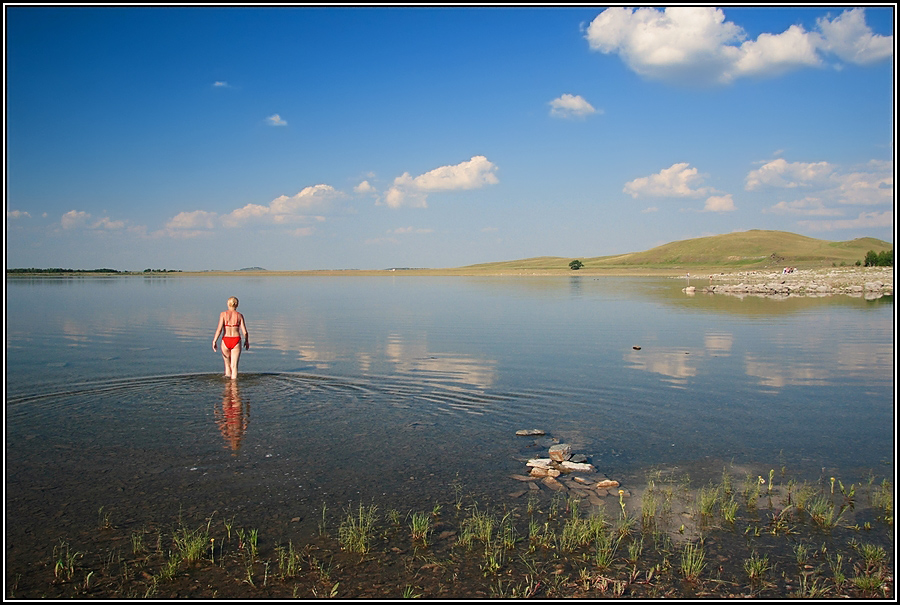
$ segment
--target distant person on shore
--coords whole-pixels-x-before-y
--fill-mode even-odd
[[[217,351],[217,346],[220,335],[222,336],[222,354],[224,361],[224,374],[226,378],[236,379],[238,375],[238,365],[241,352],[241,335],[243,335],[243,344],[245,349],[249,349],[249,337],[245,320],[242,314],[236,311],[239,303],[237,297],[230,297],[227,302],[228,310],[221,312],[212,344],[213,351]]]

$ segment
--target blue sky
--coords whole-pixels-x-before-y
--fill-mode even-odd
[[[547,255],[580,258],[639,251],[671,241],[751,229],[777,229],[834,241],[871,236],[894,242],[894,6],[847,8],[674,8],[574,7],[468,8],[29,7],[5,5],[6,266],[11,267],[229,269],[258,266],[273,270],[454,266]]]

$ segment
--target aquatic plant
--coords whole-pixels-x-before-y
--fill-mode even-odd
[[[797,594],[798,597],[811,599],[822,598],[827,595],[830,589],[822,584],[820,584],[820,578],[814,577],[812,572],[801,572],[799,578],[799,588]]]
[[[722,473],[722,478],[721,485],[723,492],[724,497],[730,497],[733,492],[732,476],[725,467]]]
[[[301,554],[294,550],[293,542],[289,541],[287,548],[279,546],[275,549],[278,562],[278,568],[282,578],[295,577],[301,569],[300,563],[301,559]]]
[[[803,543],[799,543],[794,546],[793,551],[795,555],[795,559],[797,563],[801,567],[806,564],[809,558],[809,550],[807,546]]]
[[[615,559],[615,554],[621,541],[621,536],[614,539],[610,533],[606,532],[602,532],[597,536],[596,543],[596,549],[593,561],[596,567],[601,571],[610,567]]]
[[[500,522],[499,539],[503,548],[510,550],[514,549],[519,539],[515,526],[513,522],[511,513],[506,513]]]
[[[891,483],[885,478],[876,490],[872,494],[870,499],[873,507],[880,510],[885,521],[889,524],[893,524],[894,512],[893,487]]]
[[[887,554],[884,548],[880,546],[868,543],[862,543],[855,546],[857,551],[862,558],[863,567],[862,571],[866,573],[872,573],[882,566],[886,559]]]
[[[751,474],[747,474],[744,481],[742,492],[745,500],[745,504],[748,510],[755,510],[760,495],[759,490],[760,485],[759,480],[760,477],[754,478]]]
[[[757,552],[754,551],[750,557],[744,560],[743,565],[745,571],[751,583],[757,583],[764,579],[767,572],[770,569],[767,555],[760,557]]]
[[[715,506],[717,504],[719,497],[719,486],[709,485],[701,488],[698,493],[698,504],[700,515],[703,517],[708,517],[713,515]]]
[[[562,552],[569,552],[592,543],[597,540],[604,531],[606,527],[606,523],[602,513],[583,518],[573,515],[566,521],[559,536],[558,544],[559,548]]]
[[[879,574],[855,576],[852,581],[853,585],[862,591],[866,596],[873,597],[880,593],[881,593],[884,597],[887,589],[884,578],[883,579]]]
[[[494,528],[496,524],[496,519],[494,515],[487,512],[478,511],[476,508],[470,517],[463,522],[464,531],[469,530],[474,538],[486,544],[491,542],[493,535]]]
[[[651,479],[642,497],[641,508],[641,522],[643,530],[648,530],[654,525],[657,508],[657,497],[655,491],[655,484]]]
[[[173,534],[173,541],[175,549],[172,557],[188,562],[194,562],[204,557],[210,542],[209,528],[212,518],[211,516],[205,527],[201,527],[195,530],[191,530],[182,524]]]
[[[834,556],[835,557],[828,556],[827,560],[832,573],[833,582],[838,590],[843,586],[846,581],[846,577],[843,572],[843,555],[839,553]]]
[[[644,541],[643,537],[632,540],[628,546],[628,561],[633,564],[637,563],[643,551]]]
[[[431,530],[431,519],[427,514],[417,512],[412,514],[410,525],[412,540],[422,542],[423,544],[427,544],[428,535]]]
[[[815,487],[811,486],[806,481],[798,485],[795,485],[795,489],[793,499],[793,503],[797,510],[804,510],[806,509],[811,498],[816,495],[817,491]]]
[[[686,543],[682,549],[680,570],[685,580],[692,582],[697,581],[706,565],[705,560],[705,551],[702,544]]]
[[[811,500],[808,505],[808,512],[813,520],[824,529],[830,529],[834,527],[842,515],[843,511],[835,516],[835,506],[828,496],[822,495]]]
[[[783,509],[779,512],[772,512],[769,523],[770,531],[773,535],[780,533],[790,533],[790,527],[788,523],[788,514],[791,510],[791,505]]]
[[[360,504],[357,512],[348,511],[344,519],[340,524],[338,536],[342,547],[348,551],[363,554],[369,552],[374,535],[374,527],[377,520],[377,509],[376,505],[365,506]]]
[[[104,511],[104,507],[100,506],[98,513],[98,529],[109,529],[112,527],[111,520],[111,516],[108,511]]]
[[[54,568],[54,576],[58,578],[63,577],[70,581],[74,575],[76,561],[84,556],[82,552],[72,552],[68,542],[60,540],[59,546],[54,547],[53,556],[56,560]]]
[[[131,536],[132,554],[137,555],[144,551],[144,536],[143,532],[132,532]]]
[[[643,495],[641,517],[608,516],[601,506],[588,513],[578,497],[554,497],[542,490],[534,496],[531,516],[505,509],[499,513],[472,506],[461,516],[441,522],[457,532],[460,549],[445,548],[436,542],[431,550],[403,548],[404,531],[378,531],[375,507],[353,506],[345,514],[343,536],[316,535],[313,518],[312,542],[298,548],[296,539],[268,547],[258,541],[265,530],[234,528],[234,520],[212,527],[212,516],[197,528],[180,521],[171,531],[117,531],[126,554],[113,549],[103,555],[77,551],[60,540],[46,569],[52,592],[43,596],[165,598],[178,595],[188,574],[206,585],[195,596],[207,596],[224,578],[255,596],[261,589],[273,597],[372,597],[363,579],[377,560],[402,571],[398,580],[379,579],[379,594],[412,597],[463,597],[486,593],[496,597],[566,597],[629,596],[645,598],[747,594],[760,598],[776,598],[785,581],[791,597],[890,597],[894,581],[887,564],[893,560],[880,531],[886,527],[880,518],[858,518],[857,533],[866,521],[873,531],[870,542],[847,539],[849,531],[835,531],[822,542],[822,514],[840,518],[837,505],[841,500],[841,483],[835,479],[835,496],[830,495],[827,479],[816,487],[802,512],[792,505],[773,509],[772,500],[759,500],[758,507],[768,515],[768,520],[750,519],[745,535],[752,538],[735,545],[730,561],[720,560],[712,570],[704,541],[676,545],[678,523],[657,516],[664,493],[670,488],[679,511],[706,502],[717,489],[722,519],[735,518],[740,495],[724,496],[724,486],[707,483],[704,499],[696,490],[682,490],[676,479],[662,483],[656,477]],[[359,526],[370,511],[373,522],[368,551],[376,557],[355,558],[332,554],[339,548],[351,552],[347,530]],[[427,526],[426,541],[432,547],[435,507],[422,512],[409,512],[406,519],[412,535]],[[872,480],[856,489],[861,498],[875,507],[888,492]],[[776,576],[774,561],[782,561],[792,548],[797,567]],[[557,503],[553,518],[537,509],[550,501]],[[9,596],[23,597],[20,582],[10,586]],[[796,485],[786,480],[777,493],[792,492]],[[440,570],[431,582],[420,570]],[[322,564],[329,556],[341,558],[333,567]],[[754,536],[760,537],[766,556],[757,551]],[[649,527],[633,528],[646,517],[652,519]],[[206,583],[203,576],[212,570],[216,575]],[[456,592],[447,593],[450,576]],[[776,539],[799,534],[799,539]],[[189,560],[204,561],[188,567]],[[678,579],[703,587],[690,587]],[[151,537],[157,535],[155,552]]]
[[[739,506],[732,496],[728,501],[723,501],[721,508],[723,517],[728,523],[733,524],[735,523],[737,511]]]

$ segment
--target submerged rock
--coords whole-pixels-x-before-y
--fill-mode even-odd
[[[552,490],[562,492],[569,490],[561,483],[552,477],[547,476],[541,481]]]

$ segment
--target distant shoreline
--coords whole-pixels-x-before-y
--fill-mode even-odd
[[[682,267],[667,268],[639,267],[584,268],[579,270],[563,269],[524,269],[473,268],[469,267],[442,269],[337,269],[276,271],[272,270],[195,271],[125,272],[107,273],[92,271],[13,273],[7,272],[7,279],[26,278],[108,278],[112,277],[152,279],[190,277],[390,277],[683,277],[693,279],[724,278],[740,276],[745,279],[753,275],[769,276],[781,270],[777,268],[748,269],[739,267]],[[835,267],[830,266],[804,267],[804,271],[835,271],[853,275],[858,279],[862,279],[866,273],[884,272],[884,267]]]

